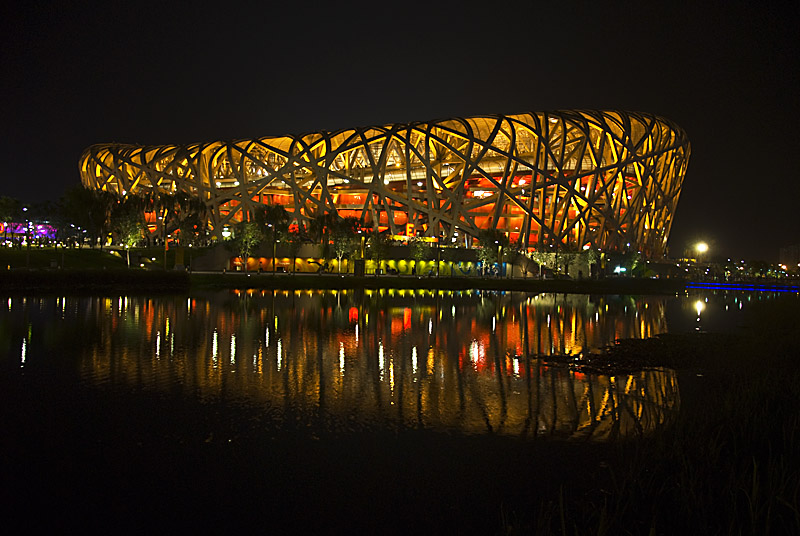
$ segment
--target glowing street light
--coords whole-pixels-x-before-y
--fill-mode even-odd
[[[704,254],[708,251],[709,247],[705,242],[700,242],[695,245],[695,249],[698,254]]]
[[[698,321],[699,321],[701,314],[705,309],[705,303],[701,300],[697,300],[694,305],[695,305],[695,309],[697,313],[697,317]]]

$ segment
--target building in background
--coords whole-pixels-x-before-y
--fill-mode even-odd
[[[606,251],[638,251],[649,257],[663,256],[691,150],[686,134],[671,121],[651,114],[613,111],[560,111],[503,116],[497,115],[368,127],[290,136],[165,146],[104,144],[88,147],[78,162],[84,186],[109,191],[121,196],[142,193],[184,193],[202,200],[208,208],[209,225],[217,239],[229,227],[250,218],[261,205],[281,204],[300,227],[307,227],[313,219],[329,213],[360,218],[364,228],[390,231],[393,235],[430,237],[442,243],[468,245],[484,230],[499,230],[528,250],[554,248],[573,252],[591,248]]]

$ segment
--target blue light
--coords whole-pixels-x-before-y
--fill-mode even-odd
[[[736,284],[714,283],[688,283],[685,288],[712,290],[729,290],[752,291],[764,291],[787,292],[796,292],[800,291],[800,287],[793,285],[782,286],[778,285],[758,284]]]

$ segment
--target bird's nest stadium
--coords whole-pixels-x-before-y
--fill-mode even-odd
[[[218,238],[225,227],[249,218],[262,203],[284,205],[299,227],[326,213],[358,217],[367,229],[387,230],[394,235],[431,237],[445,243],[468,243],[483,230],[499,230],[531,251],[555,246],[568,250],[639,251],[649,257],[663,256],[689,158],[691,145],[682,129],[667,119],[651,114],[615,111],[562,111],[473,117],[317,132],[302,135],[164,146],[101,144],[88,147],[79,160],[82,184],[123,196],[139,192],[182,192],[202,199],[208,208],[209,226]]]

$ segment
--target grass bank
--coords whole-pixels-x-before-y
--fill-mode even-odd
[[[0,248],[0,268],[8,270],[25,269],[41,270],[55,268],[71,270],[127,269],[127,257],[124,251],[106,248],[102,250],[88,247],[76,248],[33,247],[29,249],[25,248],[7,248]],[[163,270],[165,266],[170,270],[175,266],[176,248],[172,248],[165,253],[163,247],[150,247],[148,248],[131,248],[130,253],[131,262],[136,269],[141,265],[148,269]],[[197,248],[193,250],[184,249],[184,262],[205,253],[208,248]]]
[[[34,248],[29,249],[25,248],[0,248],[0,268],[4,270],[30,269],[37,270],[56,268],[76,270],[122,269],[127,267],[126,259],[109,251],[89,248]]]
[[[137,266],[129,270],[126,258],[115,251],[93,249],[35,248],[30,249],[2,248],[0,252],[0,292],[28,291],[111,290],[129,291],[172,290],[182,292],[189,288],[208,289],[241,288],[276,289],[326,289],[369,288],[466,290],[474,289],[534,292],[631,294],[669,294],[682,290],[685,284],[684,280],[619,278],[596,280],[550,280],[461,277],[369,276],[358,277],[351,275],[323,274],[283,274],[228,272],[182,274],[163,269],[163,248],[140,248],[131,251],[132,261],[144,265],[144,269]],[[175,248],[167,252],[166,267],[174,266]],[[200,254],[199,250],[190,253],[195,255]]]
[[[800,402],[800,330],[795,319],[800,318],[798,300],[794,299],[751,307],[747,329],[735,334],[692,334],[663,337],[659,341],[639,344],[639,351],[647,351],[650,365],[661,363],[678,369],[682,403],[679,415],[674,423],[652,435],[608,446],[602,461],[593,467],[588,463],[586,478],[577,481],[565,479],[555,493],[536,494],[527,504],[518,502],[503,508],[501,526],[504,533],[522,534],[799,534],[800,526]],[[628,355],[629,348],[617,350],[619,358]]]

